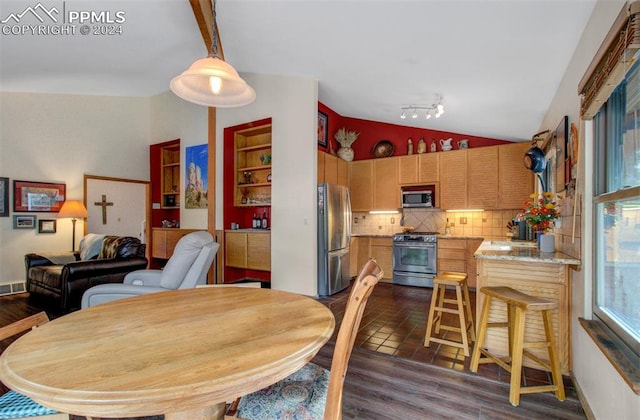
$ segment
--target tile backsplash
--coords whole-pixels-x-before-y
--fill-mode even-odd
[[[507,237],[507,223],[519,213],[520,209],[508,210],[499,210],[476,212],[446,212],[435,209],[404,209],[402,213],[394,214],[372,214],[361,212],[353,212],[352,217],[352,234],[389,235],[400,232],[403,226],[413,226],[416,231],[424,231],[444,233],[445,225],[448,217],[451,227],[451,235],[457,236]]]

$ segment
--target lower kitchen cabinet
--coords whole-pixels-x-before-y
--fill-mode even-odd
[[[270,271],[271,266],[270,245],[270,231],[253,231],[249,232],[235,231],[226,231],[225,236],[225,262],[226,266],[231,267],[257,270],[264,271]]]
[[[392,261],[393,257],[392,244],[392,238],[382,237],[372,237],[370,243],[370,254],[371,258],[374,258],[381,267],[384,272],[383,279],[392,279],[393,275],[393,265]]]
[[[355,239],[357,239],[357,273],[362,268],[369,258],[374,258],[384,271],[383,282],[391,282],[393,275],[392,258],[392,237],[360,236]]]
[[[152,228],[151,251],[151,258],[168,259],[173,255],[174,249],[178,241],[187,234],[198,230],[190,229],[166,228]]]
[[[482,239],[452,238],[438,238],[437,272],[451,271],[462,272],[468,275],[467,283],[470,288],[476,288],[477,282],[477,264],[473,255],[482,242]]]

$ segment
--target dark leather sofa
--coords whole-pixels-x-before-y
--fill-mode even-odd
[[[63,312],[79,309],[83,293],[88,289],[96,285],[108,283],[122,283],[126,274],[132,271],[146,268],[148,262],[145,256],[146,247],[138,238],[108,235],[101,238],[100,253],[86,260],[80,260],[80,253],[71,254],[67,252],[67,258],[73,261],[61,263],[64,259],[60,257],[54,258],[54,255],[32,253],[25,255],[26,279],[27,290],[33,298],[46,300],[56,306]]]

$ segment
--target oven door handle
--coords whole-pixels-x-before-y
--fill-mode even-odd
[[[416,242],[412,243],[401,243],[395,242],[397,243],[393,243],[393,246],[399,248],[435,248],[437,245],[434,243],[420,243]]]

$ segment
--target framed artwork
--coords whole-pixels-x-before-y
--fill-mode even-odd
[[[208,144],[185,147],[185,209],[206,209],[208,206]],[[165,206],[172,207],[177,205],[176,200],[177,192],[176,195],[169,195],[165,196]]]
[[[14,204],[13,208],[14,212],[58,212],[65,200],[66,185],[59,183],[51,183],[35,182],[14,180]]]
[[[9,178],[0,177],[0,217],[9,217]]]
[[[569,129],[568,122],[568,116],[564,116],[555,131],[555,140],[556,156],[555,160],[556,172],[555,189],[549,191],[558,192],[565,190],[570,176],[570,169],[567,167],[568,161],[567,150]],[[569,173],[566,172],[569,169]]]
[[[38,233],[56,233],[56,221],[55,219],[47,220],[43,219],[39,219],[38,222]]]
[[[327,147],[328,141],[328,115],[318,110],[317,133],[317,140],[318,144],[324,147]]]
[[[36,222],[36,215],[13,215],[13,229],[34,229]]]

